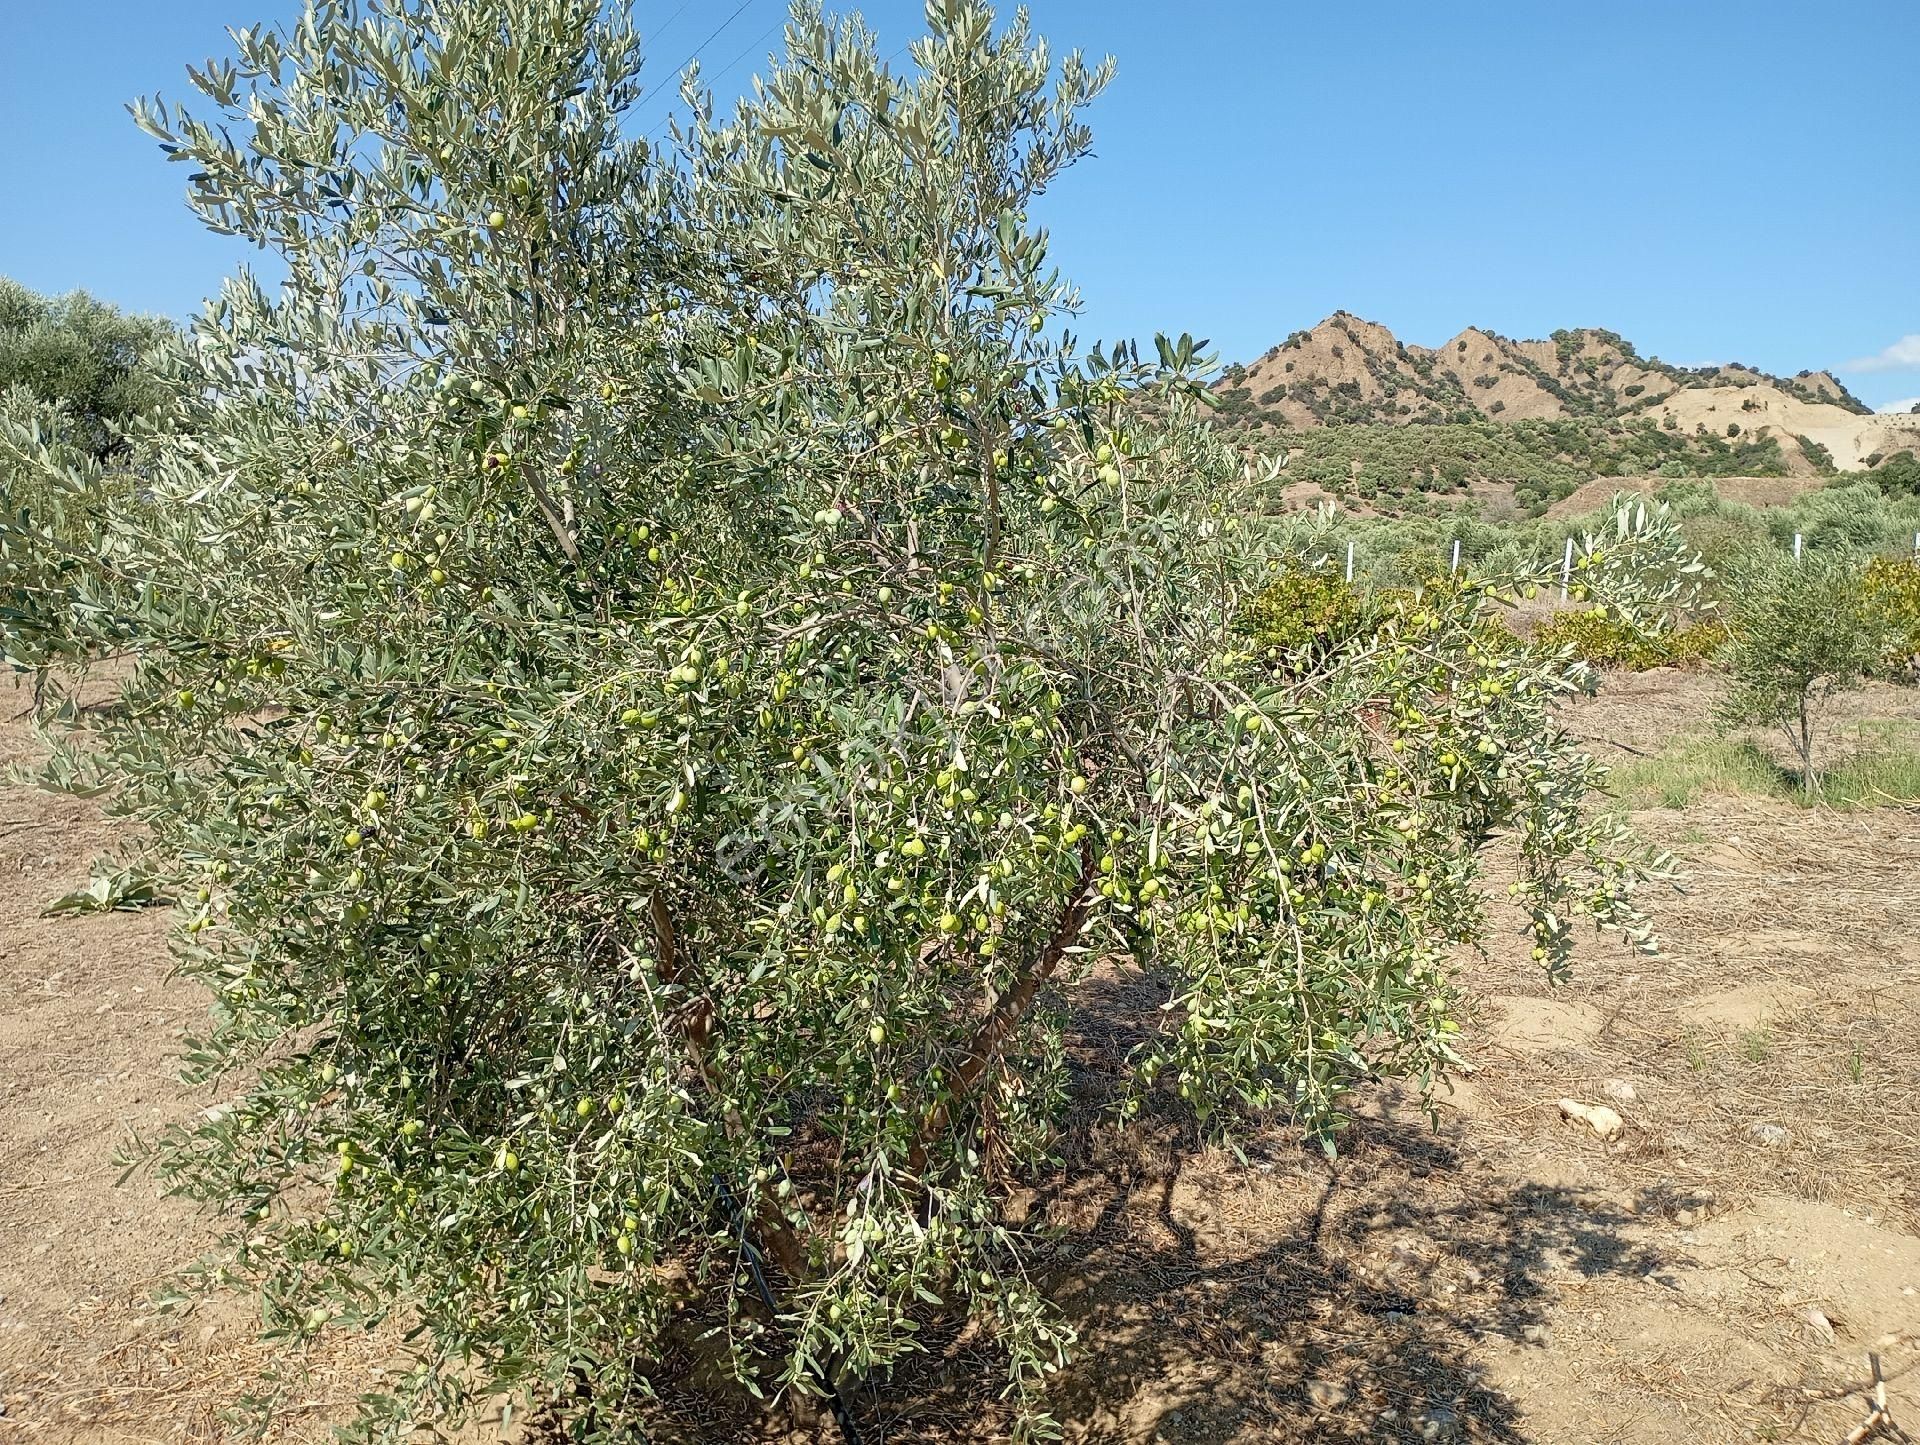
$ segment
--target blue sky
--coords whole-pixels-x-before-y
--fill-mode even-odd
[[[1469,323],[1524,337],[1575,324],[1612,327],[1647,352],[1684,365],[1737,359],[1776,372],[1831,366],[1873,405],[1920,397],[1920,111],[1913,100],[1920,8],[1913,0],[1626,0],[1585,7],[1540,0],[1374,0],[1366,6],[1274,0],[1031,0],[1037,28],[1061,45],[1119,57],[1118,79],[1092,112],[1097,155],[1067,176],[1042,207],[1058,259],[1088,297],[1084,331],[1106,337],[1186,329],[1212,338],[1226,359],[1245,359],[1340,307],[1386,324],[1406,340],[1434,345]],[[187,94],[183,64],[225,51],[224,26],[294,14],[291,0],[15,0],[0,17],[1,272],[49,292],[82,286],[126,306],[185,316],[244,255],[234,243],[201,232],[180,201],[183,178],[129,122],[123,104],[137,93]],[[674,99],[673,68],[697,49],[718,91],[736,94],[776,40],[785,0],[635,0],[651,31],[659,92],[639,119],[650,127]],[[920,0],[869,0],[862,6],[890,51],[918,32]]]

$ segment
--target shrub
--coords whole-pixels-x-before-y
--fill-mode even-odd
[[[1283,567],[1276,578],[1259,591],[1242,611],[1237,622],[1253,647],[1281,671],[1297,675],[1312,670],[1334,653],[1379,627],[1381,619],[1377,610],[1361,592],[1330,571],[1312,569],[1296,563]]]
[[[1682,667],[1709,665],[1722,657],[1729,641],[1729,629],[1724,621],[1714,619],[1678,626],[1659,640],[1667,665]]]
[[[1920,496],[1920,461],[1911,450],[1901,450],[1887,456],[1869,459],[1870,470],[1867,477],[1890,496]]]
[[[1822,444],[1804,435],[1797,435],[1796,441],[1804,456],[1822,476],[1835,476],[1838,470],[1830,450]]]
[[[1911,555],[1899,558],[1876,557],[1868,564],[1863,581],[1869,605],[1877,614],[1888,636],[1888,671],[1897,676],[1912,678],[1920,664],[1920,558]]]
[[[1579,608],[1560,611],[1531,635],[1535,646],[1551,651],[1569,650],[1571,655],[1592,666],[1640,671],[1663,666],[1701,665],[1713,659],[1727,641],[1726,625],[1715,621],[1701,622],[1649,634],[1603,608]]]
[[[1915,531],[1920,531],[1920,498],[1901,497],[1856,474],[1845,474],[1842,478],[1799,496],[1789,508],[1768,508],[1757,514],[1776,550],[1791,552],[1794,534],[1802,534],[1807,550],[1877,551],[1893,547],[1910,548]]]
[[[1527,649],[1487,646],[1480,584],[1417,592],[1304,680],[1277,674],[1233,624],[1284,554],[1238,459],[1196,417],[1194,342],[1076,356],[1044,326],[1061,293],[1027,205],[1091,140],[1077,115],[1107,77],[1070,56],[1050,73],[1024,27],[965,0],[934,7],[911,77],[884,68],[865,29],[797,14],[786,59],[736,112],[660,158],[629,136],[639,43],[623,8],[591,0],[476,0],[456,7],[319,7],[292,33],[241,32],[237,62],[199,77],[220,124],[143,105],[138,119],[192,167],[194,205],[209,223],[285,253],[284,291],[236,281],[197,323],[177,403],[195,438],[152,437],[140,459],[154,505],[118,511],[76,616],[130,618],[142,637],[119,707],[55,754],[49,781],[112,789],[179,907],[176,955],[218,1005],[189,1054],[193,1079],[224,1079],[228,1100],[158,1142],[160,1177],[231,1219],[225,1275],[257,1284],[278,1338],[404,1315],[419,1358],[388,1395],[367,1398],[368,1433],[501,1394],[548,1403],[576,1437],[642,1430],[659,1361],[697,1337],[752,1389],[830,1392],[913,1351],[928,1320],[972,1317],[1003,1348],[1018,1429],[1035,1431],[1070,1332],[1033,1283],[1027,1232],[1000,1209],[1011,1183],[1044,1167],[1067,1085],[1061,1021],[1096,958],[1150,970],[1169,1003],[1114,1108],[1188,1110],[1209,1132],[1278,1109],[1330,1145],[1346,1089],[1375,1073],[1433,1079],[1454,1060],[1452,958],[1484,936],[1482,848],[1512,838],[1534,959],[1561,972],[1579,919],[1650,941],[1630,894],[1653,861],[1582,804],[1599,771],[1550,721],[1576,673]]]

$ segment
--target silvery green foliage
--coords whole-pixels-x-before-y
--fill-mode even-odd
[[[94,448],[95,430],[60,402],[43,400],[22,385],[0,392],[0,669],[37,672],[57,662],[82,660],[128,639],[86,594],[100,582],[104,528],[112,508],[136,502],[139,480],[124,452],[103,459]]]
[[[1648,634],[1667,630],[1677,617],[1711,609],[1703,590],[1711,574],[1665,502],[1622,491],[1610,503],[1610,527],[1581,537],[1573,556],[1579,584],[1575,597],[1613,610],[1622,620]]]
[[[1728,612],[1730,638],[1725,657],[1729,679],[1718,709],[1723,721],[1732,726],[1755,725],[1777,728],[1798,761],[1803,791],[1819,791],[1816,746],[1821,711],[1834,694],[1858,687],[1870,670],[1883,661],[1892,645],[1892,630],[1884,610],[1874,605],[1865,585],[1866,559],[1858,553],[1830,550],[1798,557],[1767,551],[1752,553],[1733,576]]]
[[[1119,1108],[1187,1108],[1210,1130],[1279,1110],[1330,1141],[1349,1085],[1377,1071],[1433,1080],[1454,1058],[1454,955],[1487,936],[1479,885],[1487,844],[1511,836],[1536,958],[1558,971],[1583,919],[1651,943],[1631,891],[1653,861],[1581,804],[1599,772],[1549,716],[1578,677],[1485,624],[1496,589],[1472,580],[1397,597],[1369,636],[1303,672],[1274,673],[1236,624],[1289,545],[1258,521],[1260,486],[1197,418],[1198,342],[1081,352],[1029,201],[1091,143],[1078,113],[1107,77],[968,0],[936,2],[905,72],[885,68],[861,27],[797,11],[782,59],[730,119],[704,106],[666,156],[627,134],[639,53],[626,12],[587,0],[315,4],[289,35],[244,34],[239,63],[200,76],[218,121],[143,105],[139,117],[192,171],[201,215],[286,257],[280,292],[238,278],[194,327],[176,429],[150,449],[146,502],[114,517],[87,611],[137,622],[141,654],[118,711],[51,768],[69,786],[110,780],[181,906],[177,954],[218,1000],[190,1063],[231,1101],[156,1143],[162,1177],[233,1219],[225,1271],[262,1284],[272,1331],[289,1339],[394,1313],[421,1322],[418,1368],[367,1407],[366,1433],[399,1435],[429,1397],[457,1412],[497,1391],[575,1411],[585,1433],[643,1422],[664,1360],[700,1348],[753,1390],[812,1389],[886,1368],[936,1319],[976,1316],[1005,1346],[1009,1414],[1022,1432],[1046,1431],[1045,1386],[1073,1339],[1028,1272],[1031,1235],[1000,1217],[1008,1183],[1045,1167],[1066,1091],[1059,1021],[1096,958],[1151,971],[1169,1000]],[[751,1266],[764,1255],[777,1295],[768,1315]]]
[[[79,453],[103,459],[126,451],[130,432],[162,405],[165,391],[158,361],[174,338],[172,325],[161,319],[128,315],[79,291],[59,298],[40,296],[8,278],[0,277],[0,395],[19,388],[41,402],[62,408],[64,442]]]

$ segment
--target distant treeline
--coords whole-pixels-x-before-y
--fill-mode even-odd
[[[1902,491],[1897,470],[1886,482],[1857,474],[1803,494],[1788,506],[1757,507],[1719,497],[1708,480],[1677,480],[1651,494],[1671,507],[1690,543],[1717,572],[1735,571],[1743,558],[1758,550],[1790,551],[1797,533],[1805,550],[1909,555],[1920,527],[1920,479]],[[1308,549],[1317,551],[1329,569],[1344,569],[1347,543],[1353,542],[1356,580],[1372,585],[1395,586],[1426,580],[1447,569],[1455,541],[1460,544],[1462,564],[1486,575],[1557,562],[1568,538],[1600,531],[1608,520],[1604,511],[1578,516],[1497,521],[1463,511],[1448,515],[1365,516],[1337,513],[1329,520],[1301,518],[1299,525],[1313,537]],[[1920,463],[1904,453],[1907,464],[1920,474]]]
[[[1286,481],[1316,484],[1333,495],[1397,509],[1416,502],[1462,500],[1477,482],[1510,487],[1521,515],[1535,516],[1594,476],[1663,475],[1673,479],[1787,475],[1787,460],[1774,437],[1725,436],[1665,429],[1648,420],[1630,422],[1581,419],[1403,426],[1381,424],[1344,426],[1261,435],[1253,445],[1283,461]]]

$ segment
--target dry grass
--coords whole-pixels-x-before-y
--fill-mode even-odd
[[[1602,1025],[1584,1048],[1597,1069],[1569,1075],[1563,1061],[1507,1073],[1520,1092],[1550,1077],[1597,1095],[1612,1077],[1665,1079],[1677,1088],[1648,1093],[1636,1110],[1631,1147],[1617,1157],[1626,1176],[1644,1184],[1689,1171],[1746,1192],[1786,1188],[1801,1198],[1865,1204],[1919,1232],[1920,1131],[1887,1108],[1920,1078],[1920,956],[1909,941],[1909,919],[1920,915],[1920,829],[1905,811],[1841,814],[1772,800],[1700,799],[1685,815],[1690,832],[1714,840],[1703,844],[1667,836],[1685,857],[1687,893],[1659,909],[1666,950],[1620,983],[1577,981],[1559,997],[1594,1000],[1603,1006]],[[1524,994],[1544,991],[1518,964],[1486,971],[1487,984]],[[1794,1142],[1780,1150],[1755,1149],[1749,1129],[1768,1122],[1787,1129]]]
[[[1729,794],[1781,799],[1806,805],[1848,809],[1920,803],[1920,726],[1901,719],[1865,719],[1838,730],[1837,735],[1820,740],[1835,760],[1821,768],[1816,792],[1803,790],[1798,773],[1752,736],[1697,732],[1674,737],[1652,756],[1631,757],[1615,768],[1611,786],[1630,807],[1685,809],[1703,794]]]

